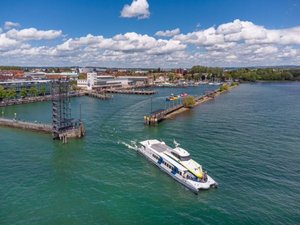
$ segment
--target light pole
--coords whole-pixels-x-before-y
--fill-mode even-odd
[[[151,104],[151,108],[150,115],[152,112],[152,95],[150,99]]]
[[[80,123],[81,121],[81,102],[80,104]]]

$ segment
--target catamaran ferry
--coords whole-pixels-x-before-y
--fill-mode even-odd
[[[208,189],[213,187],[217,187],[218,184],[205,172],[202,170],[202,166],[190,158],[190,154],[185,150],[179,147],[179,145],[177,142],[175,149],[168,146],[163,142],[156,140],[146,140],[141,142],[140,141],[140,146],[137,151],[143,155],[149,160],[159,167],[160,169],[168,174],[176,180],[197,194],[200,189]]]

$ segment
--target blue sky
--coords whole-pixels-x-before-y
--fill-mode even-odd
[[[300,0],[290,0],[274,1],[250,0],[246,1],[228,0],[137,0],[71,0],[50,1],[42,0],[1,0],[1,6],[0,23],[2,27],[0,31],[0,51],[5,53],[0,59],[0,64],[10,64],[21,65],[29,63],[33,64],[74,65],[73,63],[84,65],[114,66],[119,65],[126,67],[147,66],[175,67],[186,67],[197,64],[224,66],[283,64],[300,64],[299,52],[300,34],[298,29],[300,25]],[[237,33],[237,30],[229,31],[216,31],[212,36],[211,31],[205,32],[211,28],[217,29],[220,25],[229,23],[244,30],[241,38],[226,38],[230,32]],[[234,49],[257,52],[259,54],[253,62],[246,53],[242,62],[241,57]],[[260,53],[265,50],[271,54],[281,54],[282,57],[269,62],[270,56]],[[157,31],[171,30],[178,29],[173,35],[171,31],[168,35],[155,35]],[[112,40],[119,33],[128,42]],[[97,52],[97,59],[83,56]],[[273,39],[272,29],[277,31],[278,40]],[[256,26],[258,30],[263,27],[254,38],[249,33],[256,32]],[[65,46],[69,44],[68,49],[57,47],[70,40]],[[38,55],[48,56],[50,60],[39,59]],[[135,52],[132,42],[139,42]],[[141,52],[147,55],[139,62]],[[54,31],[43,34],[37,31]],[[228,61],[222,61],[222,57],[228,57]],[[164,48],[163,52],[157,51],[159,47]],[[127,4],[128,8],[126,12],[122,11]],[[109,46],[102,44],[110,41]],[[22,53],[28,60],[21,58]],[[259,33],[265,33],[265,39]],[[30,31],[30,38],[25,33]],[[280,39],[286,32],[287,36]],[[32,27],[36,30],[26,30]],[[93,36],[86,37],[89,33]],[[136,7],[132,6],[136,1]],[[5,26],[5,22],[11,22]],[[33,35],[43,35],[37,37]],[[52,33],[57,31],[61,33]]]

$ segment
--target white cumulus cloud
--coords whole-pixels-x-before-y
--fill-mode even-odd
[[[144,19],[149,18],[150,14],[149,7],[147,0],[133,0],[133,1],[131,4],[131,5],[126,4],[123,8],[121,12],[121,17],[128,18],[136,17],[139,19]]]
[[[6,49],[13,48],[11,47],[16,47],[21,43],[13,39],[8,38],[5,34],[5,33],[1,34],[0,35],[0,52]]]
[[[59,37],[62,35],[62,31],[60,30],[38,30],[35,28],[30,28],[26,29],[18,30],[14,29],[10,30],[5,34],[9,37],[13,39],[26,40],[44,40],[42,39],[49,40],[54,39]]]
[[[9,29],[13,28],[14,27],[18,27],[21,25],[19,23],[8,21],[7,20],[4,24],[4,29],[8,30]]]
[[[166,37],[170,37],[180,34],[180,29],[178,28],[172,30],[158,31],[154,34],[157,36]]]
[[[180,33],[179,29],[160,31],[154,35],[142,34],[135,32],[127,32],[109,36],[88,34],[77,38],[71,37],[66,40],[59,39],[54,41],[50,40],[63,36],[61,30],[39,30],[35,28],[3,30],[0,34],[0,64],[53,66],[58,65],[64,66],[73,65],[85,66],[86,65],[122,67],[189,67],[198,64],[210,66],[260,66],[283,65],[300,65],[300,26],[291,27],[282,29],[269,29],[249,21],[238,20],[186,33]]]

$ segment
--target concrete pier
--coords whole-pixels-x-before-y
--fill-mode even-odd
[[[66,130],[60,133],[58,138],[64,142],[62,143],[67,143],[69,138],[73,139],[71,138],[81,138],[85,136],[85,128],[82,122],[78,127],[74,127]]]
[[[111,95],[107,95],[105,92],[101,92],[89,91],[90,92],[86,92],[85,95],[90,97],[99,98],[97,99],[107,100],[112,98],[112,97]]]
[[[171,117],[191,109],[190,108],[186,108],[183,104],[179,104],[179,105],[166,109],[162,110],[159,110],[150,114],[151,115],[144,116],[144,124],[149,125],[155,125],[166,119],[173,118]],[[202,96],[195,97],[195,104],[193,107],[204,103],[213,99],[221,94],[226,92],[230,90],[236,86],[232,86],[227,90],[222,90],[224,91],[218,90],[214,90],[216,91],[209,92]]]
[[[106,90],[105,91],[105,92],[110,93],[122,94],[126,94],[143,95],[152,95],[157,93],[156,91],[152,90],[141,90],[125,89],[108,89]]]
[[[24,121],[19,120],[11,119],[0,118],[0,126],[4,126],[13,128],[17,128],[21,129],[34,131],[47,133],[51,134],[52,132],[52,126],[51,124],[47,124],[35,123]]]
[[[32,131],[45,133],[52,134],[53,132],[52,124],[49,124],[35,123],[24,121],[12,119],[0,118],[0,126],[15,128]],[[82,123],[77,127],[72,127],[60,133],[58,138],[64,142],[65,143],[67,143],[67,139],[74,138],[82,138],[85,134],[85,129],[83,124]]]

